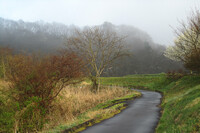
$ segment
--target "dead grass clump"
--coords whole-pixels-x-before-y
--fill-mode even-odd
[[[8,88],[9,86],[9,82],[4,80],[0,79],[0,89],[3,88]]]
[[[70,86],[65,88],[61,93],[54,103],[54,104],[51,109],[48,118],[50,120],[48,124],[47,123],[46,128],[49,128],[58,125],[62,123],[69,123],[73,122],[73,120],[77,119],[77,116],[96,106],[101,103],[103,103],[109,100],[124,96],[130,94],[132,94],[132,92],[126,88],[119,87],[115,86],[109,87],[103,87],[100,92],[96,93],[92,93],[90,89],[91,86],[87,85],[84,85],[76,87]]]

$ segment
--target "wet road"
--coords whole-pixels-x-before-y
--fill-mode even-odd
[[[80,133],[153,133],[157,124],[159,120],[160,114],[160,109],[157,105],[161,104],[160,103],[161,97],[162,97],[160,93],[156,92],[141,90],[136,90],[142,92],[142,97],[136,99],[131,102],[129,102],[129,106],[123,111],[119,114],[112,118],[106,120],[100,123],[88,128],[85,130]]]

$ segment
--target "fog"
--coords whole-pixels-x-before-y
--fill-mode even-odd
[[[42,20],[46,22],[57,22],[62,23],[68,25],[86,26],[99,25],[106,21],[110,22],[116,25],[120,25],[123,24],[127,25],[131,25],[140,29],[147,32],[152,38],[155,43],[166,45],[172,45],[173,43],[174,36],[172,28],[169,26],[176,27],[179,25],[178,20],[186,20],[186,17],[196,8],[200,7],[200,0],[41,0],[34,0],[30,1],[24,0],[0,0],[0,17],[7,19],[28,21],[32,22],[35,21]]]
[[[131,56],[122,58],[115,61],[111,71],[109,68],[105,71],[104,76],[121,76],[131,74],[145,74],[167,72],[170,70],[176,70],[183,69],[182,64],[168,59],[163,54],[168,45],[173,45],[173,40],[175,36],[171,27],[177,28],[180,24],[180,20],[186,21],[187,17],[196,9],[200,8],[200,0],[72,0],[36,0],[32,1],[20,0],[0,0],[0,47],[8,46],[13,49],[16,53],[23,51],[30,53],[35,52],[48,53],[55,53],[58,49],[62,49],[67,46],[66,39],[72,35],[74,35],[75,29],[83,29],[87,27],[92,27],[94,26],[103,27],[105,31],[109,29],[110,30],[117,33],[120,36],[127,36],[124,40],[124,45],[130,54]]]
[[[115,33],[119,36],[124,37],[123,44],[130,56],[123,57],[116,60],[112,64],[112,69],[109,67],[106,68],[105,73],[102,74],[105,76],[122,76],[130,74],[145,74],[167,72],[170,70],[178,70],[183,68],[181,64],[168,59],[163,55],[166,47],[153,42],[151,38],[147,33],[132,26],[126,25],[122,25],[118,26],[108,22],[104,23],[96,26],[100,28],[104,31],[110,31]],[[75,26],[69,26],[57,23],[33,22],[16,21],[0,18],[0,48],[9,46],[15,53],[24,52],[28,54],[33,53],[51,54],[57,53],[59,49],[64,49],[68,45],[66,39],[74,36],[77,29],[83,30],[89,28],[89,26],[82,28]]]

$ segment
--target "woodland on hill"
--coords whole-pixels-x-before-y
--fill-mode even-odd
[[[114,25],[108,22],[106,22],[99,26],[106,30],[110,30],[115,32],[119,35],[125,37],[125,42],[124,40],[125,45],[128,50],[129,56],[124,57],[117,59],[111,67],[107,67],[102,76],[123,76],[129,74],[150,74],[163,72],[167,72],[171,70],[177,70],[182,69],[182,65],[165,57],[163,54],[166,48],[164,45],[154,43],[150,36],[145,32],[132,26],[124,25]],[[57,23],[46,23],[42,21],[34,22],[25,22],[21,20],[17,21],[7,20],[0,17],[0,46],[8,46],[16,52],[21,52],[25,51],[32,52],[37,52],[49,54],[50,53],[55,53],[59,49],[65,48],[66,38],[74,34],[76,29],[84,29],[89,26],[82,27],[78,27],[73,25],[68,26],[63,24]]]

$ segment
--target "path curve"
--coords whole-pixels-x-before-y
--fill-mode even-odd
[[[105,120],[104,121],[86,129],[80,133],[152,133],[155,131],[155,127],[157,126],[160,116],[160,112],[161,108],[157,105],[159,105],[161,101],[161,94],[157,92],[142,90],[136,90],[141,92],[142,96],[128,103],[129,104],[127,108],[119,114],[112,118]]]

